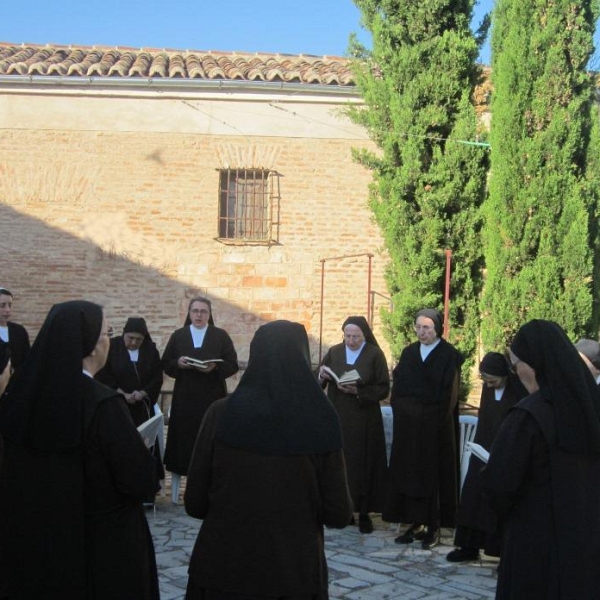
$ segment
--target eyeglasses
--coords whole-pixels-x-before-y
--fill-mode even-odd
[[[190,312],[192,314],[200,314],[207,315],[209,314],[209,310],[205,309],[191,309]]]

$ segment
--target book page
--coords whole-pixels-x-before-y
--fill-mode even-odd
[[[339,378],[331,368],[325,365],[322,366],[322,367],[324,371],[328,373],[335,382],[337,383],[341,382]]]
[[[354,384],[362,380],[361,379],[359,372],[355,369],[344,373],[340,376],[338,380],[341,385],[347,385]]]
[[[150,445],[153,445],[156,439],[158,433],[164,421],[164,416],[162,413],[152,417],[137,427],[138,432],[139,432],[143,439],[149,438]]]
[[[185,356],[183,358],[186,364],[202,369],[206,369],[211,363],[224,362],[223,359],[217,359],[219,358],[202,360],[191,357]]]

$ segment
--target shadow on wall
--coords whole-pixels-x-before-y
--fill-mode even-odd
[[[51,306],[58,302],[80,298],[90,300],[103,305],[108,319],[116,334],[120,334],[127,318],[133,315],[145,316],[151,334],[161,353],[173,331],[183,325],[190,297],[207,293],[201,288],[193,287],[177,279],[178,264],[165,260],[157,267],[147,265],[160,250],[160,243],[146,254],[141,248],[133,257],[106,244],[99,245],[94,238],[103,221],[90,223],[82,221],[81,237],[75,236],[4,205],[0,204],[0,221],[2,225],[0,244],[4,264],[0,273],[0,285],[13,291],[15,301],[11,319],[24,325],[33,340]],[[216,325],[226,329],[233,339],[242,367],[247,362],[249,342],[257,328],[265,322],[257,315],[220,299],[211,297]],[[65,225],[72,229],[74,224],[65,217]],[[319,344],[312,340],[311,347]]]

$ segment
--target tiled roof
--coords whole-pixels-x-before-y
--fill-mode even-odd
[[[355,78],[349,67],[349,59],[340,57],[301,55],[184,50],[93,46],[64,46],[60,45],[18,44],[0,42],[0,77],[8,76],[85,77],[140,80],[159,79],[185,82],[190,81],[268,82],[335,86],[339,91],[350,92],[356,87]],[[482,80],[473,93],[476,109],[480,114],[488,110],[491,87],[489,68],[484,68]]]
[[[20,45],[0,42],[0,75],[146,78],[281,82],[345,86],[354,86],[355,82],[346,58],[337,57],[320,57],[304,55],[266,54],[250,54],[227,52],[119,48],[24,44]]]

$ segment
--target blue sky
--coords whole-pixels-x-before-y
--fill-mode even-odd
[[[305,0],[301,2],[288,2],[284,0],[151,0],[104,0],[100,2],[65,0],[50,2],[46,0],[28,0],[27,2],[5,1],[0,14],[0,41],[16,43],[97,45],[206,50],[325,55],[344,56],[347,50],[349,33],[355,31],[363,42],[368,42],[368,36],[360,27],[360,12],[351,0]],[[483,14],[491,9],[494,0],[479,0],[474,12],[474,23],[479,23]],[[482,51],[481,62],[489,63],[489,46]]]

